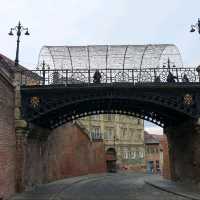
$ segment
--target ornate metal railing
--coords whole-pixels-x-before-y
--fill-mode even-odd
[[[100,76],[98,81],[95,82],[100,83],[117,83],[122,82],[135,83],[133,84],[140,83],[151,83],[158,82],[156,83],[177,82],[200,82],[200,73],[197,72],[196,68],[170,68],[172,69],[164,68],[145,68],[141,69],[97,69]],[[94,76],[96,69],[80,69],[68,70],[56,69],[52,70],[49,69],[45,70],[29,70],[20,72],[20,85],[49,85],[62,84],[66,85],[71,84],[86,84],[95,83]]]

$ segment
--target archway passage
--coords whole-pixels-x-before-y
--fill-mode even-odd
[[[113,148],[108,148],[106,152],[106,159],[107,171],[110,172],[116,172],[117,170],[116,162],[117,160],[116,150]]]
[[[131,115],[154,123],[164,128],[164,132],[166,133],[169,140],[169,146],[172,145],[173,149],[170,149],[170,154],[172,174],[172,178],[181,179],[187,178],[192,179],[199,177],[200,171],[198,158],[199,158],[198,148],[193,148],[198,146],[196,141],[199,141],[197,132],[200,128],[196,127],[195,123],[200,115],[200,85],[195,83],[184,83],[180,84],[176,83],[160,84],[142,84],[134,85],[130,83],[117,83],[115,84],[90,84],[88,85],[80,84],[64,86],[43,86],[21,87],[22,108],[22,112],[24,119],[31,123],[33,123],[45,128],[52,129],[58,127],[67,122],[89,115],[108,113]],[[192,173],[188,176],[184,169],[185,166]],[[182,150],[186,156],[181,156]],[[34,135],[34,132],[29,133]],[[187,127],[191,127],[189,130]]]

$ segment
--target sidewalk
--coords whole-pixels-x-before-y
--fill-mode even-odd
[[[192,185],[181,183],[177,183],[163,178],[159,176],[150,176],[152,177],[148,177],[145,181],[145,183],[150,185],[161,190],[174,194],[180,196],[188,198],[194,200],[200,200],[200,190],[199,190],[195,187],[190,186]]]

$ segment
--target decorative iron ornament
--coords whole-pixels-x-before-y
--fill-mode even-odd
[[[191,105],[193,103],[193,99],[191,95],[190,94],[186,94],[184,97],[184,104],[189,105]]]
[[[34,108],[38,107],[40,103],[40,98],[36,96],[32,96],[34,97],[31,97],[30,102],[31,106]]]

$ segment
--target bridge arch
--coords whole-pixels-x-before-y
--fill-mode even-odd
[[[149,92],[133,91],[123,88],[119,89],[107,88],[102,89],[93,88],[89,91],[78,91],[74,90],[66,92],[71,89],[64,87],[58,91],[53,96],[45,93],[41,94],[38,96],[40,103],[37,107],[30,105],[31,99],[34,96],[31,92],[31,96],[27,96],[26,92],[22,92],[24,106],[22,107],[28,109],[23,112],[25,118],[29,121],[45,127],[53,129],[67,122],[86,116],[100,114],[122,114],[137,117],[151,122],[159,126],[164,127],[179,123],[180,123],[186,119],[195,118],[196,114],[196,105],[186,106],[183,101],[185,92],[180,95],[172,92],[171,96],[162,95],[155,92]],[[67,94],[71,93],[71,95]]]

